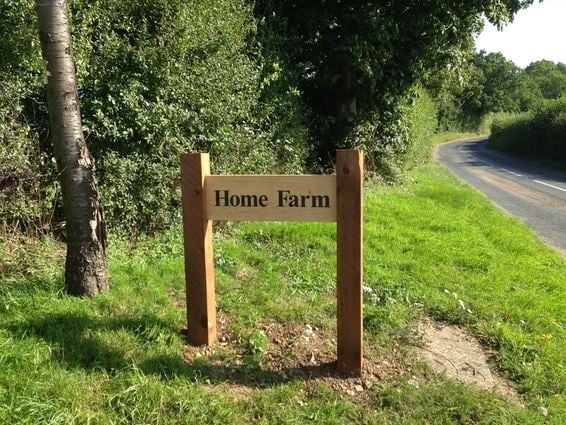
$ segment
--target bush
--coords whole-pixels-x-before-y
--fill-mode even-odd
[[[431,154],[430,141],[438,129],[438,109],[436,104],[427,91],[423,89],[419,89],[414,102],[406,108],[404,115],[409,124],[409,146],[403,160],[405,163],[405,167],[411,167],[429,159]]]
[[[502,151],[524,150],[530,142],[527,135],[527,131],[529,124],[532,120],[533,114],[529,112],[519,114],[505,113],[494,114],[490,128],[489,146]]]
[[[389,110],[385,112],[377,112],[362,120],[356,125],[346,140],[346,147],[362,148],[365,152],[365,167],[370,175],[391,182],[401,179],[405,171],[428,158],[430,151],[429,141],[434,134],[438,125],[436,105],[426,90],[420,88],[415,90],[411,98],[390,106]]]
[[[57,197],[57,188],[54,182],[56,175],[49,148],[45,141],[46,116],[43,99],[45,94],[41,85],[41,59],[38,48],[38,35],[34,24],[35,14],[33,1],[19,1],[0,4],[0,225],[3,231],[21,229],[30,234],[42,233],[46,231],[53,216]]]
[[[200,1],[164,0],[129,2],[118,0],[70,0],[68,4],[85,136],[95,160],[102,198],[110,230],[120,229],[131,234],[157,231],[178,222],[180,213],[179,153],[204,150],[210,153],[213,173],[294,173],[330,166],[335,147],[360,147],[366,151],[366,168],[388,180],[398,179],[407,167],[416,164],[426,152],[425,142],[436,126],[436,108],[422,89],[411,103],[400,96],[388,100],[381,111],[365,114],[361,111],[354,124],[347,123],[348,136],[325,133],[321,128],[335,130],[306,106],[305,97],[298,88],[303,64],[293,64],[285,35],[255,20],[252,2],[245,0],[222,0]],[[0,226],[45,232],[64,227],[57,178],[49,136],[45,91],[33,0],[9,0],[0,6]]]
[[[109,225],[133,233],[159,230],[176,222],[179,214],[179,153],[194,151],[210,151],[213,172],[296,172],[304,170],[309,144],[309,134],[304,123],[308,116],[293,85],[272,59],[263,56],[254,40],[257,31],[251,4],[244,0],[216,0],[206,1],[158,0],[150,2],[124,2],[120,0],[69,1],[69,8],[85,137],[95,159],[98,178]],[[33,0],[12,0],[0,6],[0,135],[2,144],[0,148],[0,222],[6,226],[47,228],[54,211],[58,219],[57,186],[47,125],[46,96],[41,73],[42,68]]]
[[[537,159],[541,159],[564,166],[566,162],[566,97],[562,98],[545,102],[543,105],[531,112],[512,115],[508,114],[495,116],[491,126],[491,134],[489,140],[489,147]]]

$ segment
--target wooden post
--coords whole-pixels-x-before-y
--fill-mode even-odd
[[[216,327],[215,282],[212,237],[212,222],[207,219],[204,187],[205,177],[210,174],[209,157],[207,153],[181,154],[181,178],[185,264],[187,321],[187,334],[189,343],[200,345],[211,345],[216,339],[217,331]]]
[[[349,375],[361,376],[363,349],[363,317],[362,272],[363,262],[362,258],[363,232],[363,155],[361,151],[355,150],[338,150],[337,155],[336,169],[337,179],[337,360],[338,370]]]

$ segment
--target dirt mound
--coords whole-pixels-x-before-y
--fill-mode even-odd
[[[224,387],[231,387],[231,391],[247,393],[251,390],[263,388],[299,379],[306,382],[302,390],[307,398],[321,382],[360,401],[369,396],[369,390],[377,383],[398,381],[407,372],[408,366],[398,360],[381,356],[367,343],[364,348],[364,363],[361,377],[350,377],[339,374],[336,367],[336,348],[335,329],[323,329],[310,324],[299,325],[275,320],[266,320],[258,324],[257,328],[269,342],[258,364],[249,364],[249,347],[231,331],[231,318],[223,312],[218,313],[218,342],[208,347],[185,346],[184,357],[189,364],[196,365],[201,358],[206,364],[202,371],[202,375],[207,377],[211,383],[217,383]]]
[[[307,398],[315,392],[318,384],[322,383],[355,399],[362,402],[370,396],[372,386],[387,383],[397,385],[407,382],[418,387],[418,378],[412,375],[411,365],[401,353],[406,349],[409,356],[413,348],[397,346],[400,351],[396,355],[386,357],[370,344],[366,343],[364,347],[364,363],[361,377],[348,377],[339,374],[336,369],[336,328],[323,329],[309,324],[300,325],[271,319],[259,322],[256,329],[265,340],[260,354],[250,355],[250,344],[232,331],[232,317],[219,310],[217,320],[219,340],[212,346],[184,346],[183,358],[211,386],[225,389],[233,395],[246,395],[256,390],[299,379],[306,382],[301,392]],[[523,405],[520,396],[509,384],[490,369],[487,351],[460,327],[425,320],[418,325],[417,333],[423,336],[417,352],[435,372],[460,381],[503,396],[518,405]]]
[[[420,323],[419,330],[424,336],[423,345],[417,349],[421,356],[430,366],[434,371],[460,381],[504,396],[519,405],[523,405],[519,396],[510,384],[491,370],[489,364],[489,356],[477,340],[467,334],[462,328],[452,325],[447,325],[427,320]]]

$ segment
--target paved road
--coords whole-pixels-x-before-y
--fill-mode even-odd
[[[459,178],[485,194],[500,208],[530,225],[540,237],[552,246],[566,254],[566,173],[541,166],[532,162],[515,158],[489,150],[486,146],[487,141],[484,137],[442,144],[437,151],[438,160]]]

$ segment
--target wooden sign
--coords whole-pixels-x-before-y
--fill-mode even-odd
[[[224,176],[210,175],[209,158],[206,153],[181,154],[181,175],[187,304],[188,338],[190,343],[211,345],[216,339],[216,313],[212,231],[212,220],[289,221],[337,221],[337,363],[339,371],[352,375],[361,376],[363,350],[362,282],[363,204],[363,156],[360,150],[339,150],[337,154],[336,175],[244,175]]]
[[[331,175],[267,176],[208,176],[205,180],[205,191],[207,216],[209,220],[287,221],[336,221],[336,176]]]

